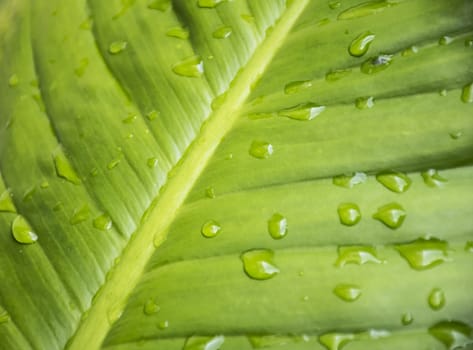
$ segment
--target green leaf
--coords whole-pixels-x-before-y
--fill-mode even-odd
[[[473,2],[469,0],[356,0],[328,1],[160,0],[62,1],[2,0],[0,6],[0,349],[213,349],[450,349],[473,346],[472,252],[473,198]]]

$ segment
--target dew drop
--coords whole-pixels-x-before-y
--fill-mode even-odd
[[[325,78],[326,81],[328,82],[332,82],[337,81],[351,74],[352,70],[350,69],[336,69],[338,70],[333,70],[326,73]]]
[[[206,198],[207,197],[212,199],[216,197],[215,195],[215,191],[213,187],[207,187],[205,191]]]
[[[18,74],[12,74],[9,79],[8,84],[10,87],[14,87],[18,85],[19,81],[19,79],[17,75]]]
[[[340,298],[345,301],[351,302],[356,300],[360,297],[362,293],[360,287],[356,285],[352,284],[338,284],[334,289],[333,291],[335,295],[336,295]]]
[[[25,244],[31,244],[35,243],[38,239],[37,233],[35,233],[30,225],[23,216],[17,215],[12,223],[12,233],[14,238],[18,243]]]
[[[439,95],[443,97],[447,96],[448,92],[448,91],[447,89],[443,89],[439,91]]]
[[[304,80],[306,81],[297,81],[291,82],[285,85],[284,89],[284,93],[288,95],[295,94],[308,89],[312,87],[312,81],[308,80]]]
[[[446,346],[448,350],[460,349],[470,344],[473,344],[473,331],[471,327],[467,324],[460,321],[451,320],[449,321],[442,321],[437,323],[431,327],[428,330],[431,335],[441,342]]]
[[[23,196],[23,201],[26,202],[32,200],[33,197],[36,192],[37,188],[34,186],[33,186],[26,191]]]
[[[327,348],[327,349],[332,350],[340,350],[351,341],[355,340],[355,334],[351,333],[327,333],[319,336],[319,342]]]
[[[347,9],[343,11],[338,15],[337,20],[345,20],[363,17],[376,14],[381,12],[390,7],[397,5],[399,1],[387,0],[376,0],[374,1],[370,1],[362,3],[361,4]]]
[[[125,124],[131,124],[137,119],[138,115],[134,113],[129,113],[129,115],[121,121]]]
[[[464,43],[465,47],[473,47],[473,39],[469,38],[471,39],[466,39]]]
[[[249,14],[241,14],[240,16],[246,23],[250,24],[254,24],[255,20],[255,17]]]
[[[123,51],[127,48],[127,42],[125,41],[115,41],[110,44],[108,49],[109,53],[114,55],[117,54],[121,53]]]
[[[73,225],[83,222],[89,219],[90,212],[89,208],[87,204],[83,204],[83,205],[78,207],[74,210],[72,215],[70,219],[70,223]]]
[[[148,157],[146,164],[147,162],[147,166],[151,169],[156,168],[156,167],[158,164],[158,159],[155,157],[150,157],[149,159]]]
[[[222,26],[218,28],[212,33],[212,36],[217,39],[224,39],[229,38],[233,31],[231,26]]]
[[[374,74],[384,70],[392,63],[392,55],[383,54],[378,56],[369,58],[369,59],[362,63],[361,67],[360,68],[361,72],[365,74]]]
[[[214,111],[220,107],[224,102],[226,98],[227,94],[228,93],[222,93],[222,94],[217,96],[212,100],[211,107]]]
[[[461,100],[465,103],[473,103],[473,82],[466,85],[462,88]]]
[[[393,202],[380,207],[379,207],[377,212],[372,216],[374,219],[378,220],[384,224],[388,227],[392,229],[396,229],[400,227],[403,223],[406,217],[406,213],[402,206],[397,203]]]
[[[412,181],[406,174],[399,172],[395,172],[391,171],[389,172],[382,172],[377,174],[376,177],[377,181],[392,192],[402,193],[407,191],[411,185]]]
[[[291,119],[303,121],[308,121],[313,119],[325,110],[326,107],[314,103],[308,102],[310,103],[305,103],[297,105],[293,107],[279,111],[278,115],[282,117],[287,117]]]
[[[355,57],[360,57],[364,55],[368,50],[372,42],[375,38],[375,34],[372,33],[368,31],[366,31],[358,36],[353,40],[349,46],[348,50],[349,54]]]
[[[160,311],[160,307],[154,299],[150,299],[146,301],[143,307],[143,311],[145,315],[152,315],[157,313]]]
[[[107,164],[107,169],[110,170],[115,169],[113,168],[117,167],[121,160],[119,159],[115,159],[111,161]]]
[[[437,288],[434,288],[430,293],[428,297],[428,303],[431,308],[436,311],[441,309],[445,305],[446,301],[444,293],[441,289]]]
[[[78,67],[74,69],[74,72],[76,76],[81,77],[83,76],[89,64],[89,62],[88,58],[84,58],[80,60]]]
[[[473,253],[473,241],[468,241],[465,243],[465,247],[464,249],[466,252]]]
[[[270,157],[273,153],[273,148],[272,144],[269,143],[264,141],[253,141],[251,144],[249,151],[249,154],[254,157],[260,159],[266,159]]]
[[[418,47],[414,45],[408,48],[404,49],[401,53],[401,56],[406,57],[411,56],[418,53],[419,51]]]
[[[266,249],[253,249],[242,253],[240,257],[243,263],[243,267],[246,274],[251,278],[257,280],[266,280],[272,278],[280,272],[279,268],[275,265],[274,261],[274,252],[270,250]]]
[[[367,263],[371,263],[380,264],[385,262],[378,258],[376,249],[371,246],[338,246],[338,258],[334,265],[338,267],[342,267],[348,264],[353,264],[362,265]]]
[[[166,33],[167,36],[176,38],[184,40],[188,39],[190,34],[188,29],[180,27],[176,27],[169,29]]]
[[[341,1],[337,0],[330,0],[328,3],[329,8],[331,9],[335,9],[340,7],[341,5]]]
[[[449,36],[442,36],[439,40],[439,45],[448,45],[453,42],[453,38]]]
[[[46,189],[50,187],[48,186],[50,186],[48,181],[46,180],[45,180],[41,182],[40,187],[42,189]]]
[[[97,229],[104,231],[110,230],[112,227],[112,221],[110,217],[106,214],[102,214],[94,219],[93,222],[93,226]]]
[[[8,212],[15,213],[17,212],[13,202],[11,198],[11,195],[9,190],[5,190],[0,196],[0,212]]]
[[[164,12],[170,8],[171,4],[171,0],[155,0],[148,3],[147,7],[150,9],[157,10],[163,12]]]
[[[356,173],[338,175],[334,177],[333,178],[332,180],[333,184],[340,187],[351,188],[355,186],[363,183],[367,181],[367,176],[365,173],[361,172],[354,172]]]
[[[224,2],[224,0],[198,0],[197,5],[198,3],[198,7],[203,8],[214,8],[218,5]]]
[[[442,187],[448,180],[441,176],[436,169],[429,169],[421,173],[421,175],[425,184],[430,187]]]
[[[355,100],[355,107],[361,110],[365,109],[369,109],[373,107],[374,105],[374,98],[373,96],[369,96],[367,97],[360,97]]]
[[[218,335],[213,337],[207,336],[192,336],[186,339],[186,341],[184,345],[183,350],[217,350],[221,349],[222,344],[224,343],[225,339],[223,335]]]
[[[72,167],[65,155],[58,149],[53,156],[57,176],[58,176],[70,182],[77,185],[81,183],[81,181],[74,169]]]
[[[459,131],[453,131],[449,133],[450,138],[454,140],[458,140],[459,139],[463,136],[463,132],[458,130]]]
[[[272,216],[268,221],[268,231],[270,235],[273,239],[280,239],[284,238],[287,234],[288,231],[287,226],[287,219],[282,215],[278,213],[276,213],[272,215]]]
[[[150,121],[152,121],[158,118],[159,114],[160,113],[155,110],[153,110],[149,112],[146,115],[147,119]]]
[[[158,328],[162,330],[164,330],[168,328],[169,326],[169,321],[167,320],[163,320],[165,321],[161,321],[158,325]]]
[[[423,237],[416,240],[404,244],[396,245],[395,248],[407,261],[411,267],[417,270],[422,270],[430,268],[449,260],[447,255],[448,243],[445,241],[434,238],[424,239]]]
[[[2,324],[10,321],[10,316],[6,310],[3,310],[0,306],[0,324]]]
[[[341,203],[338,207],[337,212],[338,210],[339,219],[341,224],[348,226],[352,226],[357,224],[361,219],[361,213],[359,208],[357,204],[353,203]]]
[[[92,27],[93,21],[90,17],[86,19],[79,25],[79,29],[84,30],[90,30]]]
[[[187,58],[173,65],[172,69],[175,74],[186,77],[199,77],[203,74],[204,70],[203,62],[200,56],[196,55]]]
[[[216,236],[220,233],[221,229],[221,227],[219,223],[213,220],[209,220],[202,225],[201,229],[201,233],[204,237],[208,238],[212,238]]]
[[[405,326],[410,325],[413,321],[414,320],[412,314],[409,312],[405,312],[401,317],[401,323]]]

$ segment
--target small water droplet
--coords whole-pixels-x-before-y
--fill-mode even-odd
[[[154,0],[149,3],[148,4],[147,6],[149,9],[158,10],[162,12],[165,12],[171,5],[171,0]]]
[[[249,154],[254,157],[260,159],[266,159],[270,157],[273,153],[273,148],[272,144],[269,143],[264,141],[253,141],[251,144],[249,151]]]
[[[221,349],[222,344],[224,343],[225,339],[223,335],[212,336],[192,336],[187,338],[183,348],[183,350],[217,350]]]
[[[59,148],[58,148],[53,156],[56,172],[57,176],[63,178],[72,183],[77,185],[81,183],[81,181],[77,174],[69,162],[66,157]]]
[[[213,187],[207,187],[205,191],[206,198],[207,197],[212,199],[216,197],[215,195],[215,191]]]
[[[473,253],[473,241],[467,241],[465,245],[465,248],[464,249],[466,252]]]
[[[447,89],[443,89],[439,91],[439,95],[443,97],[447,96],[448,95],[448,91]]]
[[[158,328],[162,330],[164,330],[168,328],[169,326],[169,321],[167,320],[163,320],[165,321],[161,321],[158,325]]]
[[[152,315],[157,313],[160,311],[160,307],[156,301],[155,299],[148,299],[145,303],[143,307],[143,311],[145,315]]]
[[[421,175],[425,184],[430,187],[442,187],[448,180],[441,176],[436,169],[429,169],[421,173]]]
[[[364,55],[368,50],[372,42],[375,38],[375,34],[372,33],[368,31],[364,32],[359,35],[353,40],[349,46],[348,50],[349,54],[355,57],[360,57]]]
[[[218,28],[212,33],[212,36],[217,39],[224,39],[229,38],[233,31],[231,26],[222,26]]]
[[[313,119],[325,110],[326,107],[310,102],[309,103],[305,103],[294,106],[290,108],[279,111],[278,115],[282,117],[287,117],[291,119],[303,121],[308,121]]]
[[[23,216],[17,215],[13,221],[11,226],[12,230],[12,234],[14,238],[18,243],[25,244],[30,244],[35,243],[38,239],[37,233],[35,233],[30,225]]]
[[[442,36],[439,40],[439,45],[448,45],[453,42],[454,39],[452,37],[448,36]]]
[[[473,103],[473,82],[466,85],[462,88],[461,100],[465,103]]]
[[[442,321],[437,323],[428,329],[429,333],[438,340],[444,344],[447,348],[447,350],[461,349],[468,345],[473,344],[473,340],[472,327],[465,323],[460,321],[452,320],[447,321]]]
[[[411,56],[418,53],[419,51],[418,47],[414,45],[408,48],[404,49],[401,53],[401,56],[406,57]]]
[[[463,136],[463,132],[459,130],[455,131],[453,131],[449,133],[450,138],[454,140],[458,140],[459,139]]]
[[[285,85],[284,89],[284,93],[288,95],[295,94],[308,89],[312,87],[312,81],[308,80],[304,80],[306,81],[297,81],[291,82]]]
[[[341,5],[341,1],[337,0],[330,0],[328,3],[329,8],[331,9],[335,9],[340,7]]]
[[[151,169],[156,168],[156,167],[158,164],[158,159],[155,157],[151,157],[147,159],[147,166]]]
[[[176,38],[184,40],[188,39],[190,34],[188,29],[180,27],[176,27],[169,29],[166,33],[167,36]]]
[[[367,176],[365,173],[361,172],[354,172],[356,173],[338,175],[333,177],[332,181],[334,185],[347,188],[351,188],[355,186],[363,183],[367,181]]]
[[[398,4],[398,1],[390,0],[376,0],[372,1],[364,2],[359,5],[354,6],[347,9],[343,11],[338,15],[337,20],[345,20],[363,17],[376,14],[381,12],[388,8],[389,8]]]
[[[106,214],[102,214],[94,219],[93,222],[93,226],[97,229],[104,231],[110,230],[112,227],[112,221],[110,217]]]
[[[228,93],[224,93],[222,94],[217,96],[212,100],[211,107],[214,111],[220,107],[224,102],[226,98],[227,94]]]
[[[26,191],[23,196],[23,202],[26,202],[32,200],[33,197],[36,192],[37,189],[36,186],[33,186]]]
[[[0,306],[0,324],[2,324],[10,321],[10,316],[6,310],[3,310]]]
[[[448,247],[448,242],[434,238],[424,239],[423,237],[416,240],[404,244],[396,245],[395,248],[407,261],[411,267],[417,270],[422,270],[430,268],[449,260],[447,255]]]
[[[351,333],[327,333],[319,336],[319,342],[323,345],[329,350],[340,350],[351,341],[355,339],[355,334]]]
[[[218,5],[224,2],[224,0],[198,0],[197,5],[201,8],[214,8]]]
[[[117,54],[121,53],[123,51],[127,48],[127,42],[125,41],[114,41],[116,42],[112,42],[109,46],[109,50],[108,48],[109,53],[114,55]]]
[[[317,22],[316,23],[317,26],[324,26],[330,23],[332,21],[328,18],[324,18],[322,19]]]
[[[14,87],[18,85],[19,81],[19,79],[17,75],[18,74],[12,74],[9,79],[8,84],[10,87]]]
[[[400,227],[403,223],[406,217],[406,213],[402,206],[395,202],[393,202],[380,207],[379,207],[377,212],[371,216],[375,219],[378,220],[384,224],[388,227],[392,229],[396,229]]]
[[[288,231],[287,226],[287,219],[282,215],[278,213],[274,213],[268,221],[267,225],[268,227],[268,231],[270,235],[273,239],[280,239],[284,238],[287,234]]]
[[[130,124],[134,122],[137,119],[138,115],[134,113],[129,113],[127,117],[122,120],[122,122],[126,124]]]
[[[107,164],[107,169],[110,170],[115,169],[113,168],[117,167],[121,160],[119,159],[115,159],[111,161]]]
[[[335,266],[342,267],[347,264],[353,264],[362,265],[367,263],[371,263],[380,264],[385,262],[378,258],[376,249],[371,246],[339,246],[338,249],[338,258],[336,262],[335,261]]]
[[[362,64],[360,68],[361,72],[365,74],[374,74],[384,70],[389,67],[392,63],[392,55],[384,54],[373,57],[370,58],[364,62]]]
[[[207,238],[212,238],[216,236],[220,233],[221,229],[221,227],[219,223],[213,220],[208,221],[202,225],[201,230],[202,235]]]
[[[11,198],[11,195],[9,190],[5,190],[0,196],[0,212],[8,212],[15,213],[17,212],[13,202]]]
[[[70,219],[70,223],[73,225],[86,221],[89,218],[90,212],[89,208],[87,204],[83,204],[75,209]]]
[[[40,184],[40,188],[42,189],[46,189],[50,187],[48,186],[50,186],[48,181],[46,180],[42,181]]]
[[[334,289],[333,291],[335,295],[336,295],[340,298],[345,301],[351,302],[357,300],[361,295],[362,294],[361,289],[359,286],[352,284],[338,284]]]
[[[88,66],[89,62],[88,58],[82,58],[79,63],[78,67],[74,69],[74,72],[76,76],[81,77],[83,76]]]
[[[183,60],[175,64],[172,68],[173,72],[178,75],[186,77],[199,77],[203,74],[204,70],[203,61],[200,56],[194,55]]]
[[[464,43],[465,45],[465,47],[473,47],[473,39],[471,38],[467,39],[466,39]]]
[[[341,79],[351,74],[352,70],[350,69],[336,69],[338,70],[333,70],[326,73],[325,78],[326,81],[329,82],[333,82]]]
[[[342,224],[348,226],[352,226],[358,223],[361,219],[361,213],[359,208],[357,204],[353,203],[341,203],[338,207],[338,209],[337,209],[341,225]]]
[[[388,172],[383,172],[376,174],[376,178],[378,182],[391,191],[398,193],[402,193],[407,191],[411,185],[412,181],[406,174],[399,172],[390,171]]]
[[[369,109],[373,107],[374,105],[374,98],[373,96],[369,96],[367,97],[360,97],[355,100],[355,107],[362,110],[365,109]]]
[[[274,260],[274,252],[270,250],[266,249],[253,249],[242,253],[240,257],[243,263],[243,267],[246,274],[251,278],[257,280],[266,280],[272,278],[280,272],[279,268],[275,265]]]
[[[409,312],[405,312],[401,317],[401,323],[405,326],[410,325],[413,321],[414,320],[412,314]]]
[[[255,20],[254,16],[253,16],[249,14],[241,14],[240,16],[246,23],[250,24],[254,24]]]
[[[79,25],[79,29],[84,30],[90,30],[92,27],[93,21],[91,17],[90,17],[86,19]]]
[[[430,293],[428,297],[428,303],[430,307],[434,310],[440,310],[445,305],[446,301],[444,293],[441,289],[437,288],[434,288]]]

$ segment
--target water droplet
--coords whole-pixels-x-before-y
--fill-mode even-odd
[[[19,79],[17,75],[18,74],[12,74],[9,79],[8,83],[10,87],[14,87],[18,85],[19,81]]]
[[[466,252],[473,253],[473,241],[467,241],[465,245],[465,248],[464,249]]]
[[[199,77],[203,74],[204,70],[203,62],[200,56],[195,55],[187,58],[175,64],[172,68],[173,72],[178,75],[186,77]]]
[[[369,109],[373,107],[374,105],[374,98],[373,96],[370,96],[366,97],[360,97],[355,100],[355,104],[356,108],[363,110],[364,109]]]
[[[17,215],[12,223],[12,233],[14,238],[18,243],[25,244],[30,244],[35,243],[38,239],[37,233],[35,233],[30,225],[23,216]]]
[[[437,170],[433,169],[428,169],[427,171],[421,172],[421,175],[423,179],[425,184],[430,187],[442,187],[448,180],[443,177],[439,174]]]
[[[74,72],[76,76],[81,77],[83,76],[88,66],[89,62],[88,58],[84,58],[80,60],[78,67],[74,69]]]
[[[143,307],[143,310],[144,314],[148,315],[152,315],[155,314],[160,311],[160,307],[154,299],[150,299],[146,301]]]
[[[360,68],[361,72],[365,74],[374,74],[384,70],[390,66],[392,62],[392,55],[383,54],[375,57],[370,58],[364,62],[362,64]]]
[[[448,45],[452,42],[453,42],[454,39],[452,37],[448,36],[442,36],[439,40],[439,45]]]
[[[70,219],[70,223],[73,225],[86,221],[89,218],[90,212],[89,208],[87,204],[83,204],[83,205],[78,207],[74,210],[72,215]]]
[[[445,305],[446,301],[444,293],[441,289],[437,288],[434,288],[430,293],[428,297],[428,303],[430,307],[434,310],[440,310]]]
[[[249,150],[249,154],[254,157],[260,159],[266,159],[270,157],[273,153],[273,147],[270,143],[263,141],[253,141],[251,145]]]
[[[243,267],[245,272],[250,278],[258,280],[266,280],[272,278],[280,272],[279,268],[275,265],[274,261],[274,252],[270,250],[266,249],[253,249],[242,253],[240,257],[243,262]]]
[[[465,43],[465,47],[473,47],[473,39],[469,38],[471,39],[466,39],[464,45]]]
[[[219,350],[224,342],[225,340],[224,335],[218,335],[213,337],[207,336],[192,336],[186,339],[186,341],[184,345],[183,350]]]
[[[338,258],[336,262],[335,261],[335,266],[342,267],[347,264],[353,264],[362,265],[367,263],[371,263],[380,264],[385,262],[378,258],[376,249],[371,246],[339,246],[338,249]]]
[[[46,189],[50,187],[48,186],[50,186],[48,181],[46,180],[42,181],[40,184],[40,188],[42,189]]]
[[[465,103],[473,103],[473,82],[466,85],[462,88],[461,100]]]
[[[214,8],[218,5],[224,2],[224,0],[198,0],[197,5],[201,8]]]
[[[295,94],[308,89],[312,87],[312,81],[308,80],[304,81],[297,81],[291,82],[285,85],[284,89],[284,93],[288,95],[293,94]]]
[[[329,82],[333,82],[341,79],[351,74],[352,70],[350,69],[336,69],[338,70],[333,70],[326,73],[325,78],[326,81]]]
[[[171,0],[154,0],[150,2],[147,7],[150,9],[158,10],[162,12],[164,12],[169,8],[171,4]]]
[[[460,349],[468,345],[473,343],[473,339],[472,328],[467,324],[460,321],[451,320],[449,321],[442,321],[437,323],[431,327],[428,330],[431,335],[441,342],[446,346],[448,350]]]
[[[158,164],[158,159],[155,157],[151,157],[147,159],[147,166],[151,169],[155,168]]]
[[[163,320],[165,321],[161,321],[158,325],[158,328],[162,330],[164,330],[168,328],[169,326],[169,321],[167,320]]]
[[[122,120],[122,122],[126,124],[130,124],[134,122],[137,119],[138,115],[134,113],[129,113],[127,117]]]
[[[91,17],[90,17],[86,19],[79,25],[79,29],[84,30],[90,30],[92,27],[93,21]]]
[[[112,221],[110,217],[106,214],[102,214],[94,219],[93,222],[93,226],[97,229],[104,231],[110,230],[112,227]]]
[[[395,172],[392,171],[388,172],[382,172],[377,174],[376,177],[377,181],[391,191],[398,193],[402,193],[407,191],[411,185],[412,181],[406,174],[399,172]]]
[[[107,169],[111,170],[118,166],[118,164],[119,164],[121,160],[119,159],[115,159],[111,161],[107,164]]]
[[[361,219],[361,213],[359,207],[354,203],[341,203],[338,207],[338,216],[339,214],[340,223],[347,226],[352,226],[358,223]]]
[[[11,198],[11,195],[9,190],[5,190],[0,196],[0,212],[8,212],[15,213],[17,212],[13,202]]]
[[[363,17],[376,14],[383,11],[388,8],[397,5],[399,1],[387,0],[373,0],[375,1],[370,1],[362,3],[361,4],[347,9],[343,11],[338,15],[337,19],[341,20],[345,20]]]
[[[253,16],[249,14],[241,14],[240,16],[246,23],[250,24],[254,24],[255,20],[254,16]]]
[[[351,302],[356,300],[360,297],[362,293],[360,287],[356,285],[352,284],[338,284],[334,289],[333,291],[335,295],[336,295],[340,298],[345,301]]]
[[[23,202],[26,202],[32,200],[33,197],[36,192],[37,189],[36,186],[33,186],[26,191],[23,196]]]
[[[365,173],[361,172],[354,172],[356,173],[338,175],[334,177],[333,177],[332,181],[334,185],[347,188],[351,188],[355,186],[356,185],[364,183],[367,179],[367,175]]]
[[[327,349],[332,350],[340,350],[351,341],[355,339],[355,334],[351,333],[325,333],[327,334],[320,335],[319,338],[319,342],[327,348]]]
[[[180,39],[185,40],[189,38],[189,30],[185,28],[179,27],[175,27],[170,29],[166,32],[166,34],[167,36],[176,38]]]
[[[202,225],[201,230],[202,235],[207,238],[212,238],[216,236],[220,233],[221,229],[221,228],[220,224],[213,220],[208,221]]]
[[[207,189],[206,187],[205,193],[207,197],[212,199],[215,198],[215,191],[213,187],[208,187]]]
[[[59,148],[58,148],[53,156],[57,176],[58,176],[70,182],[77,185],[81,183],[81,181],[77,174],[71,165],[66,157]]]
[[[401,56],[406,57],[411,56],[418,53],[419,51],[418,47],[414,45],[408,48],[404,49],[401,53]]]
[[[329,8],[331,9],[335,9],[340,7],[341,5],[341,1],[335,0],[330,0],[328,3]]]
[[[439,95],[443,97],[447,96],[448,92],[448,91],[447,89],[443,89],[439,91]]]
[[[403,314],[401,318],[401,323],[405,326],[410,325],[413,321],[414,320],[412,314],[409,312],[407,312]]]
[[[434,238],[425,239],[423,238],[418,238],[420,239],[407,243],[394,246],[398,252],[405,258],[411,267],[417,270],[422,270],[430,268],[449,260],[447,255],[448,243],[445,241]]]
[[[108,50],[110,54],[118,54],[123,51],[127,48],[127,42],[125,41],[114,41],[116,42],[112,42],[109,46],[109,48]]]
[[[457,140],[463,136],[463,132],[459,130],[455,131],[453,131],[449,133],[450,138],[454,140]]]
[[[378,208],[378,210],[372,217],[380,221],[388,227],[392,229],[396,229],[400,227],[403,223],[406,217],[406,213],[402,206],[397,203],[393,202]]]
[[[278,115],[282,117],[287,117],[295,120],[308,121],[313,119],[325,110],[326,107],[314,103],[308,102],[310,103],[305,103],[297,105],[293,107],[279,111]]]
[[[267,225],[268,227],[268,231],[272,238],[275,239],[281,239],[286,236],[288,230],[287,227],[287,219],[282,215],[278,213],[276,213],[272,215],[272,216],[268,221]]]
[[[2,309],[0,306],[0,324],[2,324],[10,321],[10,317],[7,311]]]
[[[353,40],[349,46],[348,50],[349,54],[355,57],[360,57],[364,55],[368,50],[372,42],[375,38],[375,34],[372,33],[368,31],[365,32],[359,35]]]
[[[214,38],[221,39],[225,39],[229,37],[232,33],[232,27],[230,26],[222,26],[218,28],[212,33],[212,34]]]

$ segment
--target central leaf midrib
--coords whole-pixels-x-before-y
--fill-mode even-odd
[[[227,93],[226,101],[213,112],[199,134],[173,170],[159,197],[155,199],[149,210],[149,214],[139,228],[134,234],[121,256],[120,261],[114,268],[108,280],[94,298],[94,302],[88,312],[88,317],[83,320],[68,345],[69,350],[98,349],[115,319],[119,317],[125,306],[127,299],[139,281],[146,265],[158,246],[164,241],[168,228],[173,221],[177,212],[200,175],[222,139],[232,127],[238,117],[240,110],[250,93],[250,87],[261,76],[284,41],[294,24],[309,2],[309,0],[301,0],[291,4],[279,19],[272,32],[255,51],[244,69],[240,71]]]

